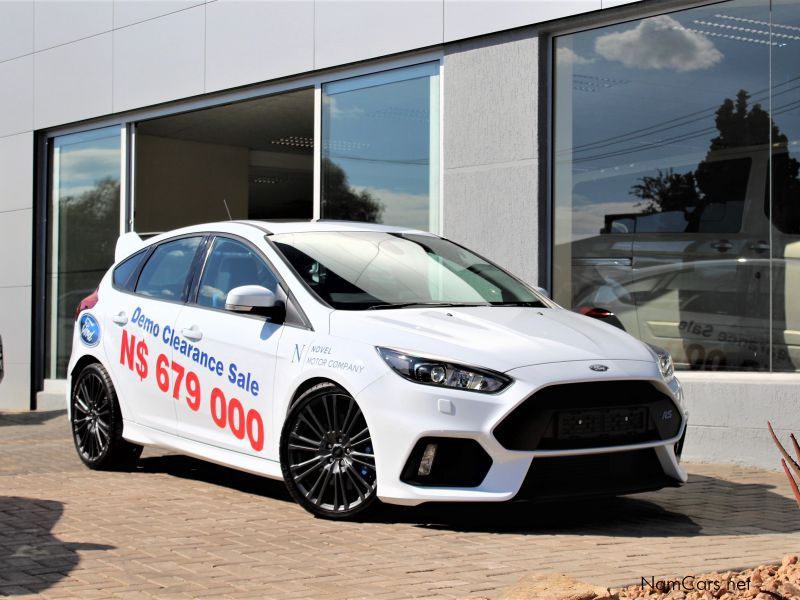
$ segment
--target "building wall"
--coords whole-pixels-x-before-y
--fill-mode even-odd
[[[0,272],[0,306],[15,309],[0,311],[0,335],[4,340],[6,375],[0,387],[0,408],[28,408],[30,394],[31,320],[33,223],[34,131],[278,78],[425,47],[528,24],[601,9],[612,0],[529,0],[525,1],[421,0],[414,1],[294,0],[217,0],[206,2],[199,0],[7,0],[0,2],[0,257],[6,257]],[[528,199],[524,192],[535,175],[522,173],[520,160],[530,159],[529,144],[518,143],[504,173],[499,138],[495,136],[490,154],[493,167],[470,173],[482,150],[477,147],[449,162],[447,169],[455,169],[446,186],[448,190],[473,189],[473,181],[505,198],[506,208],[521,208]],[[491,254],[528,278],[536,275],[535,267],[512,253],[512,239]],[[489,248],[475,226],[457,216],[450,233],[466,242],[482,240],[478,247]],[[460,70],[465,84],[485,67],[479,66],[470,76],[470,67],[451,55],[455,75]],[[478,194],[473,190],[456,200],[465,207],[481,204]],[[485,58],[497,65],[504,53]],[[516,91],[506,89],[502,98],[511,100]],[[490,117],[484,123],[489,128],[498,117]],[[458,132],[451,128],[451,140],[456,143]],[[533,70],[524,79],[536,82]],[[503,74],[513,79],[514,72],[506,69]],[[524,92],[533,98],[535,87]]]
[[[540,42],[531,28],[471,39],[475,36],[624,4],[630,0],[544,0],[516,1],[422,0],[415,2],[365,2],[326,0],[252,2],[233,0],[112,1],[0,1],[0,261],[0,331],[5,347],[6,377],[0,385],[0,409],[27,409],[30,387],[34,163],[34,131],[282,77],[430,46],[444,45],[442,92],[444,234],[502,263],[529,282],[544,282],[542,262],[548,250],[543,227],[542,160],[539,154],[543,132]],[[683,375],[691,421],[685,453],[686,459],[734,462],[776,468],[775,453],[762,422],[772,418],[781,436],[800,428],[793,407],[800,376],[691,373]]]
[[[444,235],[469,247],[504,266],[533,285],[541,281],[538,266],[539,254],[548,252],[539,234],[539,203],[538,180],[537,108],[539,100],[538,38],[529,28],[483,38],[456,43],[446,47],[443,68],[443,213]]]
[[[27,408],[29,403],[30,385],[32,280],[33,212],[33,135],[31,131],[12,133],[16,128],[5,127],[6,136],[0,138],[0,309],[0,335],[3,339],[5,372],[4,380],[0,384],[0,408]],[[0,62],[0,74],[3,66]]]

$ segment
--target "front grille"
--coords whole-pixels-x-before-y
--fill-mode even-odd
[[[671,398],[646,381],[604,381],[547,386],[531,395],[500,422],[493,432],[496,438],[506,449],[523,451],[577,449],[618,446],[669,439],[677,435],[681,424],[681,414]]]
[[[614,495],[649,491],[671,486],[679,486],[680,482],[665,474],[654,449],[643,449],[632,451],[613,452],[604,454],[558,457],[538,457],[534,458],[516,499],[546,500]]]

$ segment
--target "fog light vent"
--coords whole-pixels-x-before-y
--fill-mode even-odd
[[[419,476],[426,476],[430,475],[436,453],[437,445],[433,443],[430,443],[426,446],[419,464],[419,467],[417,472]]]
[[[476,487],[480,485],[487,474],[492,464],[491,458],[476,440],[463,438],[425,437],[418,440],[406,462],[401,475],[401,481],[408,484],[420,486],[465,487]]]

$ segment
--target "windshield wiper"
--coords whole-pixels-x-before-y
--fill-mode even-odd
[[[490,303],[465,303],[443,302],[406,302],[404,303],[392,303],[378,304],[367,307],[367,310],[371,310],[394,309],[414,307],[471,307],[490,306]]]
[[[538,301],[511,301],[507,302],[490,302],[491,306],[505,306],[526,307],[547,308],[544,304]]]

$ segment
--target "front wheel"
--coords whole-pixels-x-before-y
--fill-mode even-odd
[[[331,519],[343,519],[361,515],[376,504],[376,468],[372,440],[364,415],[352,396],[335,384],[324,383],[315,386],[304,393],[290,409],[282,430],[280,445],[281,464],[284,480],[291,495],[301,506],[316,516]]]
[[[108,469],[128,467],[135,463],[142,451],[142,446],[131,444],[122,438],[122,418],[114,387],[106,370],[98,362],[88,365],[81,370],[74,382],[71,397],[71,426],[76,449],[83,463],[93,469]]]

